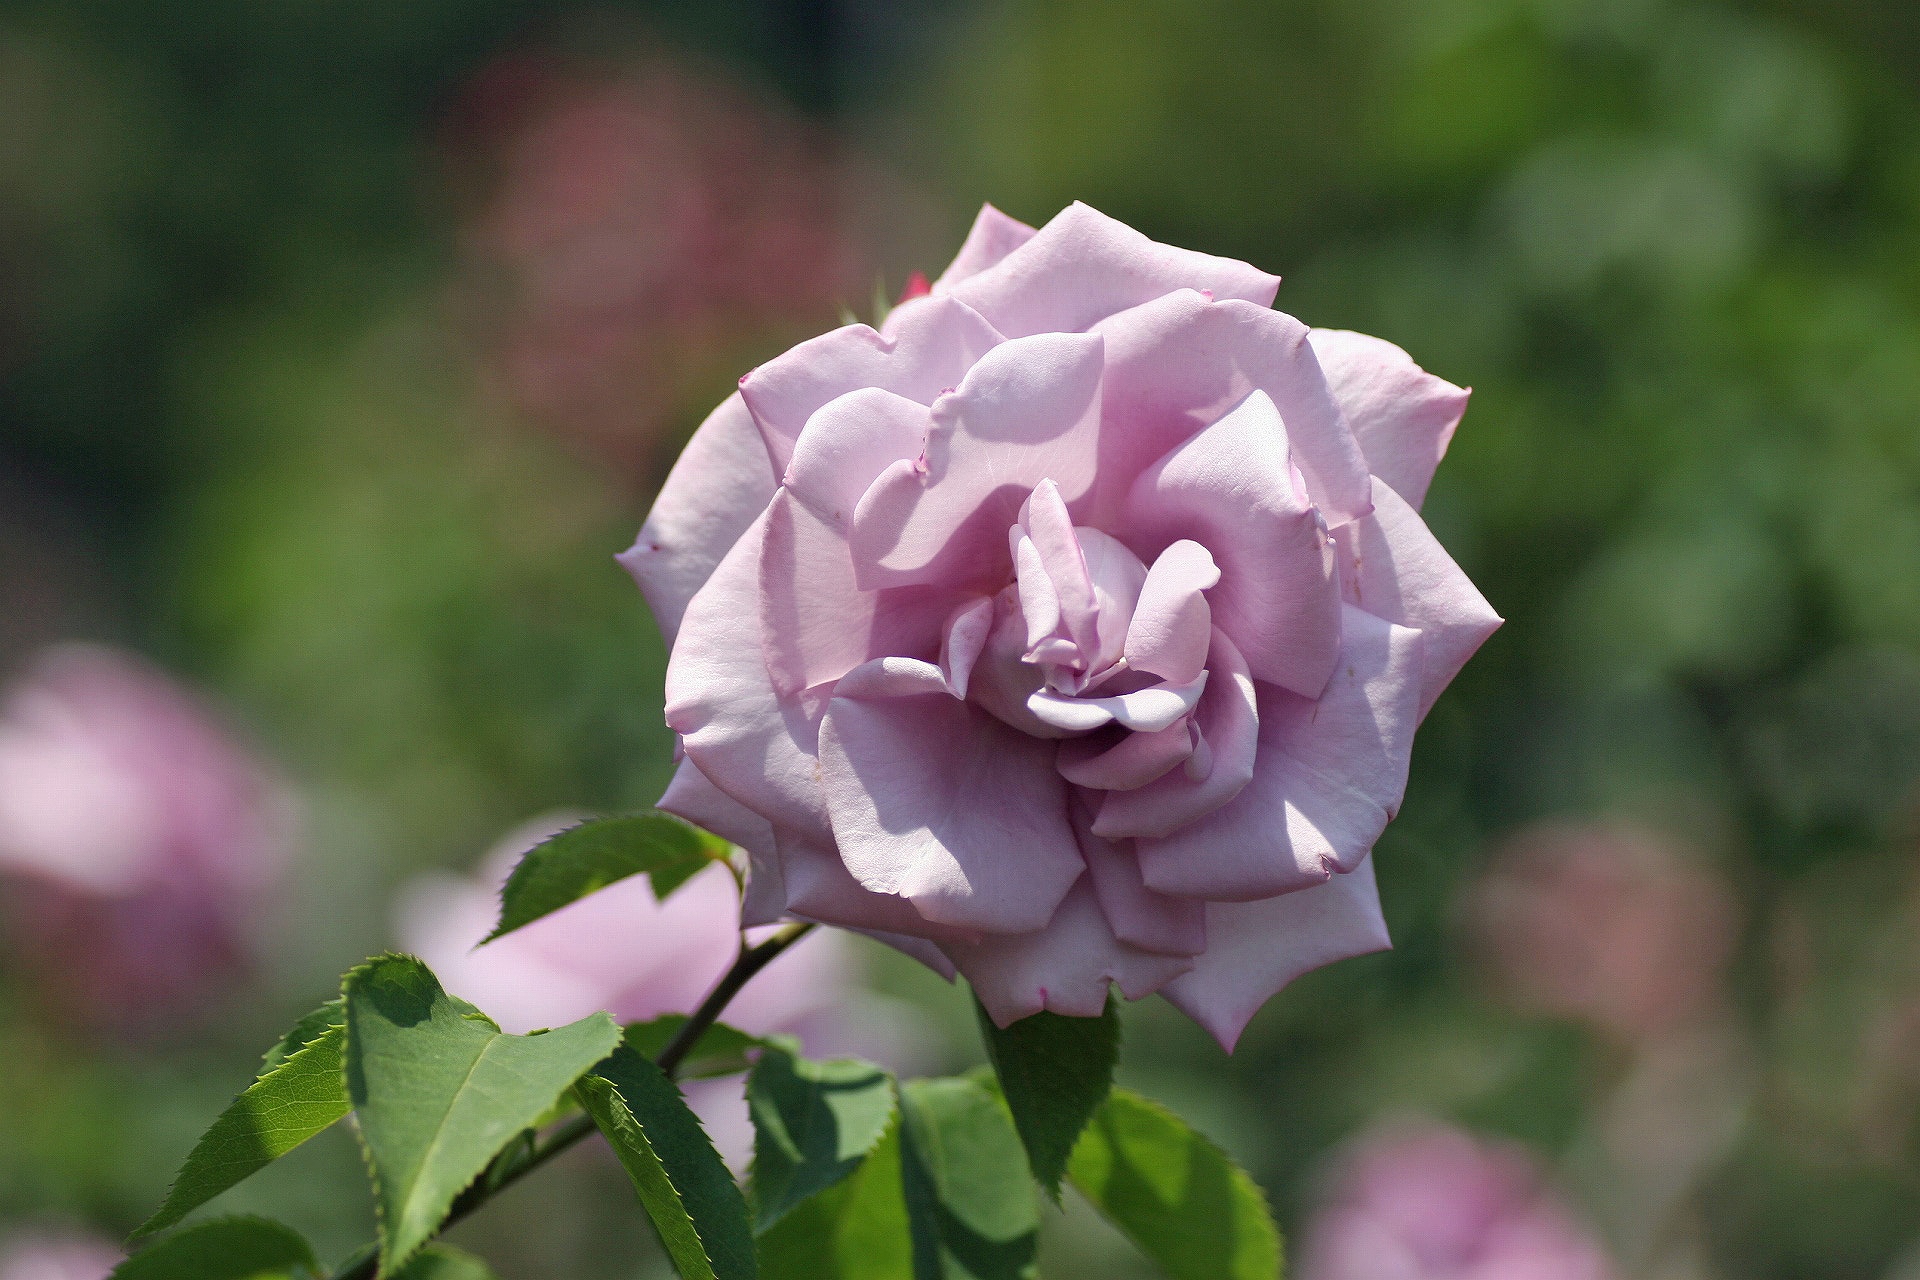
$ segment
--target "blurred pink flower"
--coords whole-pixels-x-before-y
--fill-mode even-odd
[[[1602,824],[1544,824],[1517,832],[1495,855],[1493,866],[1471,897],[1468,912],[1474,939],[1490,961],[1496,983],[1511,1002],[1533,1011],[1584,1020],[1623,1040],[1638,1041],[1674,1030],[1705,1015],[1714,1004],[1735,939],[1738,912],[1731,889],[1720,875],[1682,852],[1667,838],[1631,827]]]
[[[689,391],[710,386],[725,347],[793,324],[816,328],[848,299],[865,296],[871,278],[839,229],[846,185],[857,180],[825,135],[786,115],[718,71],[656,54],[617,69],[522,55],[495,62],[473,78],[455,109],[448,151],[478,171],[478,200],[463,236],[489,365],[516,408],[547,426],[631,464],[649,461],[661,427]]]
[[[0,1280],[105,1280],[124,1257],[123,1251],[106,1241],[92,1236],[64,1235],[23,1235],[11,1237],[0,1243]]]
[[[495,942],[479,947],[498,919],[499,887],[527,849],[578,819],[570,814],[532,822],[507,835],[486,857],[474,879],[437,874],[419,878],[401,892],[396,914],[401,945],[427,963],[448,990],[478,1005],[510,1033],[557,1026],[603,1009],[625,1023],[693,1009],[734,960],[739,940],[739,895],[727,868],[716,865],[696,874],[661,903],[644,875],[622,880]],[[723,1020],[753,1034],[795,1033],[813,1055],[856,1055],[901,1069],[926,1063],[925,1030],[901,1004],[861,989],[858,944],[838,931],[819,930],[768,966],[729,1004]],[[690,1082],[685,1090],[729,1161],[740,1167],[752,1144],[739,1080]]]
[[[1521,1148],[1484,1142],[1466,1133],[1437,1125],[1386,1130],[1362,1139],[1344,1158],[1321,1207],[1306,1227],[1296,1274],[1300,1280],[1604,1280],[1615,1273],[1604,1251],[1545,1184],[1540,1169]]]
[[[247,929],[261,892],[284,866],[292,829],[291,799],[269,772],[187,693],[141,660],[106,648],[73,644],[44,652],[0,700],[0,877],[5,877],[4,917],[12,947],[62,1012],[121,1027],[155,1024],[198,1005],[248,960]]]

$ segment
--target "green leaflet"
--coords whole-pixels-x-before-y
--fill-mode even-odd
[[[123,1262],[112,1274],[110,1280],[310,1280],[320,1272],[310,1246],[300,1235],[279,1223],[256,1217],[229,1217],[198,1224],[158,1242]]]
[[[484,1170],[499,1151],[549,1109],[568,1088],[619,1043],[619,1029],[604,1012],[551,1032],[527,1036],[507,1036],[448,996],[425,965],[411,957],[390,955],[368,962],[347,975],[345,1077],[375,1184],[383,1270],[398,1268],[437,1231],[455,1197]]]
[[[578,1082],[575,1091],[621,1161],[683,1280],[755,1280],[757,1269],[746,1204],[735,1182],[675,1086],[649,1061],[624,1044],[593,1074]]]
[[[1283,1253],[1280,1236],[1260,1187],[1213,1144],[1160,1105],[1116,1087],[1087,1128],[1068,1163],[1068,1175],[1075,1188],[1176,1280],[1274,1280],[1280,1274]]]
[[[344,1004],[342,998],[336,997],[305,1015],[271,1048],[263,1056],[263,1063],[259,1074],[263,1076],[278,1067],[285,1059],[323,1035],[329,1027],[344,1025]]]
[[[900,1086],[903,1188],[912,1243],[914,1280],[1034,1280],[1039,1220],[1022,1145],[999,1098],[985,1085],[965,1077],[909,1081]]]
[[[138,1239],[177,1223],[194,1210],[339,1121],[351,1109],[342,1076],[343,1025],[324,1024],[315,1038],[273,1063],[212,1124],[186,1158],[163,1204],[134,1234]]]
[[[766,1042],[728,1025],[716,1022],[701,1034],[678,1068],[677,1077],[684,1079],[732,1075],[746,1071],[750,1065],[746,1054],[762,1047]],[[624,1032],[626,1043],[649,1061],[654,1061],[688,1020],[687,1014],[669,1013],[644,1022],[627,1025]]]
[[[851,1174],[886,1132],[896,1111],[893,1078],[884,1069],[856,1060],[808,1061],[777,1045],[766,1048],[747,1079],[747,1098],[755,1129],[754,1162],[750,1180],[757,1232],[764,1232],[795,1206]]]
[[[1120,1027],[1111,995],[1100,1017],[1069,1017],[1042,1011],[999,1029],[976,998],[975,1008],[989,1058],[1027,1154],[1033,1177],[1057,1204],[1061,1180],[1076,1140],[1109,1093],[1118,1056]]]
[[[494,1273],[483,1261],[471,1255],[444,1245],[435,1244],[424,1248],[408,1263],[392,1276],[391,1280],[496,1280]]]
[[[899,1127],[896,1121],[853,1173],[834,1186],[798,1204],[757,1240],[761,1280],[897,1280],[912,1274],[912,1254],[906,1206],[903,1198]]]
[[[613,883],[635,874],[649,874],[656,897],[662,899],[709,862],[726,858],[727,844],[669,815],[654,811],[639,814],[588,821],[567,829],[536,846],[523,857],[503,887],[501,916],[489,942]]]

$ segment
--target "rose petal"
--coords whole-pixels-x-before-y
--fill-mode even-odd
[[[776,847],[788,899],[788,913],[795,917],[858,930],[923,938],[934,941],[972,941],[978,933],[928,921],[903,897],[869,891],[852,876],[837,851],[776,827]]]
[[[966,279],[998,264],[1001,260],[1033,238],[1036,229],[1007,215],[990,204],[983,204],[958,253],[933,286],[935,292],[944,292]]]
[[[1104,797],[1092,830],[1105,838],[1166,835],[1228,804],[1255,774],[1259,724],[1256,686],[1234,642],[1216,627],[1209,650],[1207,690],[1198,704],[1191,723],[1197,728],[1195,747],[1188,769],[1170,772],[1138,789],[1110,792]]]
[[[1076,829],[1100,910],[1120,942],[1160,954],[1194,956],[1206,950],[1205,904],[1196,900],[1160,894],[1145,886],[1130,842],[1110,842],[1092,834],[1089,825],[1090,812],[1084,804],[1075,805]]]
[[[1149,784],[1193,754],[1193,735],[1185,719],[1156,732],[1138,732],[1115,728],[1117,739],[1103,732],[1061,741],[1056,765],[1062,775],[1075,785],[1102,790],[1132,790]]]
[[[768,505],[760,570],[759,616],[771,686],[780,697],[791,697],[808,688],[837,680],[862,662],[888,655],[935,657],[948,616],[962,594],[932,584],[863,592],[857,585],[845,535],[782,488]]]
[[[719,789],[779,827],[789,827],[823,844],[832,843],[825,803],[816,780],[818,728],[825,698],[809,694],[782,701],[774,693],[760,636],[760,572],[767,522],[765,513],[748,528],[689,605],[665,675],[666,720],[683,737],[686,753]]]
[[[1363,860],[1351,871],[1314,887],[1256,902],[1206,904],[1207,947],[1190,972],[1171,981],[1161,994],[1211,1033],[1230,1053],[1248,1022],[1270,997],[1304,973],[1335,961],[1385,950],[1391,945],[1382,916],[1371,858]]]
[[[1010,570],[1006,534],[1034,486],[1051,477],[1069,504],[1084,494],[1091,483],[1099,415],[1102,351],[1099,339],[1081,334],[1049,334],[1002,343],[975,364],[955,391],[935,401],[925,462],[895,462],[877,479],[855,508],[852,543],[859,581],[868,588],[933,581],[1003,584]]]
[[[885,337],[865,325],[850,325],[801,343],[743,377],[739,391],[761,433],[776,474],[784,474],[800,434],[812,415],[835,398],[861,388],[881,388],[925,405],[960,382],[969,368],[1002,339],[995,329],[963,302],[941,295],[916,304]]]
[[[1185,539],[1174,542],[1162,551],[1144,577],[1126,636],[1123,653],[1130,669],[1152,673],[1175,683],[1189,681],[1204,668],[1213,630],[1211,609],[1203,593],[1220,582],[1220,572],[1211,554],[1201,544]]]
[[[616,558],[636,581],[670,648],[689,602],[770,499],[775,489],[774,474],[758,430],[739,395],[729,396],[699,427],[669,474],[632,547]]]
[[[1424,636],[1420,710],[1422,718],[1468,659],[1503,621],[1436,540],[1419,515],[1377,476],[1373,488],[1375,512],[1335,532],[1335,543],[1344,592],[1349,602],[1387,621],[1421,630]]]
[[[872,482],[894,461],[916,459],[924,452],[931,427],[930,411],[925,405],[876,387],[867,387],[839,396],[813,413],[798,438],[783,481],[787,489],[822,518],[843,530],[850,527],[855,506]]]
[[[1253,778],[1229,804],[1168,834],[1135,843],[1145,882],[1156,890],[1217,901],[1248,901],[1297,890],[1354,867],[1366,855],[1401,802],[1418,708],[1422,635],[1347,607],[1339,668],[1319,700],[1303,699],[1267,685],[1260,688],[1258,753]],[[1117,792],[1108,803],[1142,794]]]
[[[1066,784],[1052,768],[1052,745],[1012,730],[984,713],[944,693],[877,698],[865,685],[870,664],[844,679],[821,727],[822,782],[840,855],[858,882],[874,892],[901,895],[929,921],[969,929],[1017,933],[1042,927],[1083,867],[1066,813]]]
[[[1340,404],[1364,454],[1370,471],[1386,482],[1416,510],[1421,506],[1433,475],[1467,407],[1470,392],[1422,370],[1402,348],[1384,340],[1351,331],[1315,329],[1310,340],[1336,401]]]
[[[1335,527],[1367,511],[1367,461],[1322,373],[1306,327],[1288,315],[1238,301],[1211,301],[1193,291],[1180,291],[1104,321],[1095,327],[1108,341],[1110,372],[1103,389],[1102,482],[1093,508],[1096,522],[1109,513],[1133,478],[1168,449],[1217,419],[1258,389],[1276,405],[1290,443],[1292,460],[1306,478],[1308,495]]]
[[[715,787],[690,757],[681,760],[667,789],[657,803],[657,808],[682,818],[746,851],[749,863],[749,876],[741,910],[741,925],[748,927],[774,923],[785,910],[785,897],[771,824]]]
[[[1261,307],[1271,306],[1280,279],[1241,262],[1162,245],[1077,201],[1048,222],[1037,234],[994,266],[952,285],[951,293],[975,308],[1008,337],[1086,330],[1099,320],[1177,289],[1209,290],[1215,297],[1244,299]]]
[[[1237,408],[1169,452],[1140,475],[1126,501],[1121,527],[1137,549],[1157,551],[1185,537],[1207,546],[1220,568],[1220,581],[1209,593],[1213,624],[1233,638],[1256,679],[1272,682],[1308,697],[1317,696],[1332,671],[1339,644],[1339,599],[1330,542],[1318,515],[1299,488],[1288,455],[1288,439],[1272,400],[1256,389]]]
[[[1115,722],[1127,728],[1150,733],[1166,729],[1186,716],[1200,700],[1208,680],[1204,670],[1197,678],[1182,685],[1161,684],[1119,695],[1103,697],[1066,696],[1042,689],[1027,698],[1027,708],[1044,723],[1068,732],[1089,732]]]
[[[1091,884],[1083,878],[1066,896],[1045,929],[1012,935],[991,934],[974,943],[942,943],[942,948],[969,982],[994,1022],[1001,1027],[1043,1010],[1071,1016],[1096,1016],[1105,1008],[1110,983],[1118,983],[1127,999],[1142,999],[1193,967],[1194,958],[1161,954],[1130,946],[1116,939],[1101,912]]]

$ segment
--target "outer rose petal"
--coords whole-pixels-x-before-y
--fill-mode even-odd
[[[1401,801],[1417,717],[1421,658],[1421,633],[1390,625],[1349,606],[1339,668],[1319,700],[1303,699],[1268,686],[1261,688],[1259,747],[1253,779],[1229,804],[1162,837],[1136,841],[1144,879],[1155,890],[1218,901],[1250,901],[1299,890],[1354,867],[1372,847]],[[1114,793],[1108,804],[1142,793]]]
[[[854,580],[854,571],[845,535],[782,488],[768,505],[760,573],[760,626],[773,690],[783,698],[837,679],[867,660],[888,655],[931,656],[938,654],[946,616],[964,595],[932,584],[861,592]]]
[[[1161,454],[1240,403],[1253,389],[1267,393],[1283,419],[1293,461],[1305,476],[1310,499],[1335,527],[1368,510],[1367,461],[1318,362],[1306,326],[1288,315],[1239,301],[1214,301],[1184,289],[1105,320],[1095,327],[1108,341],[1110,373],[1104,387],[1100,514],[1125,494],[1127,484]]]
[[[785,897],[771,824],[715,787],[701,772],[691,758],[683,758],[656,807],[685,819],[747,851],[750,873],[740,915],[743,928],[773,923],[785,910]]]
[[[689,602],[772,496],[775,487],[774,474],[759,433],[739,394],[729,396],[701,425],[670,472],[632,548],[616,558],[637,582],[670,648]]]
[[[767,524],[765,513],[748,528],[685,611],[682,640],[674,646],[665,681],[667,723],[684,737],[686,753],[718,788],[770,821],[824,844],[831,843],[830,828],[816,778],[818,728],[825,698],[809,694],[783,701],[774,694],[760,637],[760,568]]]
[[[878,698],[835,695],[821,728],[822,781],[840,855],[856,879],[873,892],[902,895],[928,920],[959,928],[1016,934],[1042,928],[1084,867],[1067,815],[1066,785],[1053,768],[1053,745],[1010,729],[989,715],[942,692]],[[840,690],[859,690],[863,673],[881,667],[875,662],[843,679]]]
[[[1069,505],[1085,494],[1093,480],[1103,358],[1102,340],[1090,335],[1054,333],[1004,343],[977,361],[952,393],[938,397],[931,408],[933,425],[924,460],[894,462],[874,483],[855,509],[852,543],[859,580],[866,588],[927,582],[1003,582],[1010,568],[1007,534],[1033,487],[1051,478]]]
[[[1208,595],[1213,624],[1233,639],[1256,679],[1278,684],[1306,697],[1317,696],[1333,670],[1339,646],[1339,597],[1329,539],[1289,464],[1288,440],[1272,400],[1256,389],[1239,407],[1184,442],[1139,476],[1127,498],[1120,527],[1138,552],[1157,551],[1178,539],[1190,538],[1210,550],[1222,577]]]
[[[1374,478],[1374,513],[1335,532],[1336,550],[1344,594],[1349,602],[1389,622],[1420,629],[1425,637],[1420,707],[1422,718],[1472,654],[1503,621],[1435,539],[1418,514],[1380,478]]]
[[[992,267],[1035,236],[1035,228],[1009,216],[990,204],[983,204],[956,257],[932,286],[935,293],[949,290],[961,281]]]
[[[1126,999],[1142,999],[1195,966],[1193,957],[1165,955],[1132,947],[1116,939],[1101,912],[1091,884],[1082,879],[1064,899],[1046,928],[1029,933],[984,936],[978,943],[944,943],[942,948],[969,982],[991,1017],[1000,1027],[1043,1010],[1071,1016],[1096,1016],[1104,1009],[1110,982],[1118,982]]]
[[[795,442],[813,413],[837,397],[857,389],[877,387],[926,405],[961,381],[969,368],[1003,339],[993,327],[966,305],[949,297],[932,297],[910,309],[884,337],[866,325],[848,325],[800,344],[743,377],[739,391],[762,435],[776,474],[783,474],[792,457]]]
[[[952,286],[950,294],[974,307],[1010,339],[1039,333],[1084,331],[1106,317],[1180,288],[1210,291],[1215,297],[1244,299],[1264,308],[1272,304],[1280,279],[1241,262],[1162,245],[1077,201],[1048,222],[1035,236],[992,267]]]
[[[1402,348],[1381,339],[1350,331],[1313,329],[1310,340],[1328,382],[1360,444],[1372,474],[1384,480],[1416,509],[1420,508],[1433,474],[1465,412],[1470,392],[1422,370]]]
[[[1207,948],[1188,973],[1169,982],[1162,994],[1208,1031],[1230,1052],[1247,1024],[1265,1001],[1300,975],[1334,961],[1385,950],[1391,945],[1381,912],[1371,859],[1365,859],[1350,872],[1313,887],[1256,902],[1207,904]]]
[[[929,922],[902,896],[872,892],[855,880],[834,848],[813,843],[776,828],[776,843],[788,899],[789,915],[870,933],[907,936],[933,941],[972,941],[977,933]]]

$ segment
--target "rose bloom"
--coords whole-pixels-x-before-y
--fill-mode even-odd
[[[163,674],[133,656],[96,646],[68,645],[47,651],[13,682],[0,704],[0,915],[11,949],[62,1013],[113,1026],[154,1025],[201,1005],[251,959],[250,933],[262,892],[283,867],[292,829],[291,799],[276,779],[210,712]]]
[[[19,1235],[0,1242],[0,1280],[105,1280],[124,1257],[123,1252],[107,1241],[86,1236],[64,1235]]]
[[[524,852],[578,819],[552,816],[525,825],[501,839],[473,878],[437,874],[420,877],[402,890],[395,915],[401,946],[426,962],[449,991],[478,1005],[510,1033],[559,1026],[604,1009],[624,1023],[693,1010],[731,964],[740,945],[738,892],[728,869],[717,864],[696,874],[660,902],[647,876],[628,877],[493,942],[480,945],[498,921],[500,888]],[[840,933],[825,932],[801,942],[729,1002],[724,1021],[752,1034],[794,1033],[814,1056],[855,1055],[903,1070],[926,1067],[924,1029],[901,1004],[863,989],[857,945]],[[741,1080],[689,1081],[685,1090],[728,1162],[743,1168],[753,1142]]]
[[[1722,876],[1678,850],[1669,838],[1626,825],[1549,823],[1524,829],[1506,840],[1469,900],[1468,918],[1476,945],[1484,952],[1498,989],[1514,1005],[1531,1011],[1582,1020],[1624,1042],[1641,1042],[1693,1023],[1713,1011],[1736,939],[1738,916],[1733,892]]]
[[[1322,1206],[1306,1226],[1296,1273],[1300,1280],[1606,1280],[1615,1273],[1603,1249],[1544,1184],[1540,1170],[1521,1148],[1484,1143],[1456,1129],[1426,1126],[1382,1132],[1362,1140],[1345,1158]]]
[[[1165,247],[1078,203],[1037,231],[986,207],[945,275],[874,329],[852,325],[806,342],[750,373],[697,432],[624,560],[672,644],[665,707],[686,755],[661,805],[740,844],[754,856],[747,920],[812,919],[877,934],[948,974],[959,969],[1000,1024],[1039,1011],[1096,1015],[1113,981],[1129,999],[1160,991],[1230,1046],[1265,999],[1308,968],[1388,946],[1368,853],[1402,799],[1412,734],[1435,698],[1499,620],[1415,513],[1468,398],[1379,339],[1308,328],[1270,307],[1278,279],[1243,263]]]

